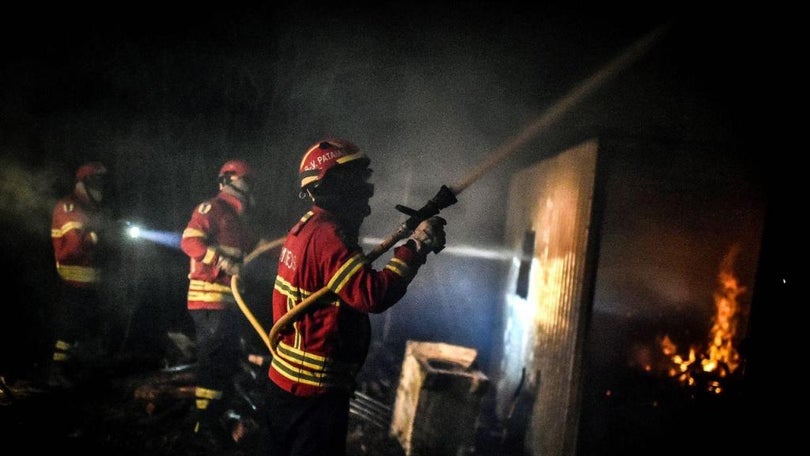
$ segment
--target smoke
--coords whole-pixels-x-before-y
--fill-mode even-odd
[[[49,229],[51,211],[56,201],[54,192],[63,182],[60,170],[52,166],[47,165],[34,168],[29,167],[11,157],[0,157],[0,218],[18,227],[23,231],[29,234],[37,234]]]
[[[702,315],[706,322],[713,311],[713,294],[718,267],[731,250],[740,252],[735,255],[738,277],[745,286],[751,286],[754,282],[764,217],[764,201],[755,184],[743,170],[736,155],[713,153],[693,145],[650,145],[637,149],[625,144],[626,152],[607,169],[608,181],[606,188],[607,199],[603,224],[595,305],[596,310],[627,316],[655,317],[667,312]],[[713,163],[708,167],[709,156]]]
[[[376,194],[371,202],[373,212],[363,228],[368,235],[382,236],[394,229],[404,216],[393,209],[398,204],[419,208],[443,186],[452,184],[536,113],[536,98],[524,96],[528,93],[537,94],[536,86],[541,82],[531,76],[533,62],[518,50],[505,48],[504,35],[516,33],[495,27],[472,30],[472,25],[452,26],[454,19],[439,20],[428,14],[416,21],[417,10],[384,12],[385,22],[365,21],[360,28],[349,13],[329,13],[312,22],[312,15],[291,11],[275,30],[278,67],[283,70],[265,76],[273,78],[272,107],[279,115],[273,129],[275,134],[290,135],[290,142],[298,142],[283,162],[293,172],[305,147],[325,136],[344,136],[359,145],[371,157]],[[499,239],[504,192],[503,182],[495,179],[495,173],[485,178],[456,205],[446,210],[453,242],[494,242]],[[480,37],[492,35],[492,40]]]

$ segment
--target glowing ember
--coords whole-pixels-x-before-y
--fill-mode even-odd
[[[661,350],[670,363],[667,369],[667,375],[693,387],[699,378],[711,377],[703,383],[710,392],[719,394],[723,390],[719,380],[734,372],[740,364],[740,355],[734,346],[737,336],[737,329],[741,318],[738,297],[747,290],[739,284],[733,272],[733,264],[739,249],[735,245],[722,261],[718,278],[718,287],[714,294],[715,311],[705,350],[701,350],[701,345],[690,346],[687,357],[680,354],[677,346],[666,334],[660,342]]]

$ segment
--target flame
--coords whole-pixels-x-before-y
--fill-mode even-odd
[[[687,357],[680,354],[677,345],[665,334],[660,342],[662,352],[670,362],[666,369],[667,375],[693,387],[697,382],[697,377],[708,374],[713,377],[704,384],[709,391],[719,394],[723,389],[718,379],[726,377],[736,371],[740,364],[740,356],[734,344],[737,339],[741,314],[738,299],[746,290],[739,282],[734,274],[733,265],[739,250],[735,244],[721,262],[717,288],[713,294],[715,310],[705,350],[698,345],[690,346]]]

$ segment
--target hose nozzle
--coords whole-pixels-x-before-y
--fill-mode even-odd
[[[438,193],[419,210],[415,210],[402,205],[395,205],[396,209],[409,217],[404,223],[405,227],[411,231],[417,227],[421,222],[432,216],[436,215],[443,209],[457,202],[456,196],[449,187],[442,185]]]

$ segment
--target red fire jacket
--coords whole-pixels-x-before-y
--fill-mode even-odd
[[[314,206],[289,232],[281,251],[272,300],[274,322],[278,321],[287,311],[323,287],[328,287],[331,291],[289,327],[279,332],[280,342],[277,347],[277,356],[272,359],[269,371],[269,378],[282,388],[296,395],[309,396],[321,393],[331,388],[351,388],[368,351],[370,340],[370,322],[368,314],[383,312],[401,299],[418,268],[426,260],[409,245],[403,245],[394,249],[394,255],[384,268],[378,271],[364,262],[364,254],[355,241],[345,239],[340,228],[329,212]]]
[[[100,281],[100,270],[97,263],[97,254],[98,236],[96,229],[100,226],[102,215],[97,208],[74,192],[58,201],[53,210],[52,217],[51,237],[55,258],[57,271],[62,280],[68,285],[85,288]]]
[[[224,255],[233,258],[240,259],[256,245],[257,238],[241,215],[244,209],[242,201],[234,196],[221,191],[216,197],[207,200],[198,205],[194,211],[189,222],[182,235],[181,248],[190,258],[189,288],[186,307],[191,310],[204,309],[223,309],[228,305],[237,305],[230,286],[231,276],[217,266],[220,257]]]

